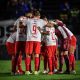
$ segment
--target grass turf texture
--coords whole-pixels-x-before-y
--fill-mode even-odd
[[[10,72],[11,70],[11,61],[9,60],[0,60],[0,80],[56,80],[54,79],[59,80],[80,80],[80,61],[76,61],[76,70],[77,74],[73,75],[75,74],[57,74],[49,75],[45,74],[45,75],[42,74],[43,68],[43,61],[41,61],[40,68],[41,73],[38,75],[20,75],[12,76]],[[24,71],[25,69],[25,65],[23,60],[22,62],[22,67]],[[32,68],[34,71],[34,63],[32,60]],[[65,64],[63,68],[65,71]]]

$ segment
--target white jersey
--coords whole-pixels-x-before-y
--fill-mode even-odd
[[[24,26],[26,26],[26,22],[27,18],[23,16],[19,18],[15,21],[14,26],[20,25],[19,24],[20,20],[22,22]]]
[[[15,43],[16,39],[16,32],[12,34],[11,34],[7,40],[7,42],[14,43]]]
[[[50,27],[46,27],[46,31],[50,32],[49,33],[49,35],[45,35],[45,38],[46,46],[49,46],[56,45],[56,41],[55,28],[54,27],[48,28]]]
[[[26,22],[27,18],[23,16],[19,18],[15,21],[14,26],[17,26],[17,33],[21,32],[20,31],[19,24],[21,21],[23,25],[26,26]]]
[[[16,41],[26,41],[26,37],[25,33],[20,33],[19,22],[21,21],[24,26],[26,26],[26,22],[27,18],[23,16],[19,18],[15,21],[14,26],[17,26],[16,39]]]
[[[73,33],[65,26],[63,26],[64,28],[67,32],[70,38],[71,38],[72,35],[73,37]]]
[[[27,41],[36,41],[41,42],[41,34],[37,27],[40,27],[42,29],[45,24],[44,20],[35,18],[31,18],[33,19],[29,19],[27,22]]]

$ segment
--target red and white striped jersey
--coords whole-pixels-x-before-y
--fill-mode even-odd
[[[70,39],[73,35],[73,33],[64,25],[63,27],[66,31]]]

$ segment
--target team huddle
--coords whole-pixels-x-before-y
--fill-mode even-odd
[[[73,34],[66,26],[63,22],[57,19],[53,20],[49,20],[46,18],[40,19],[40,15],[39,11],[33,11],[33,13],[28,13],[27,16],[22,16],[18,19],[15,21],[14,26],[14,31],[9,37],[6,42],[6,47],[9,55],[11,55],[12,59],[12,69],[11,73],[14,75],[19,74],[25,74],[29,75],[31,74],[35,74],[35,75],[40,73],[40,58],[41,54],[43,56],[43,60],[44,64],[43,63],[44,69],[43,74],[47,74],[51,75],[56,73],[65,73],[69,74],[71,73],[76,74],[75,67],[75,58],[74,54],[76,47],[76,38]],[[21,66],[22,56],[24,53],[25,55],[25,66],[26,70],[24,71],[23,71]],[[35,70],[33,71],[32,72],[31,65],[31,60],[34,53],[34,66]],[[65,60],[66,69],[65,72],[63,72],[63,66]],[[58,47],[59,45],[59,52],[57,51]],[[59,69],[58,66],[58,61],[59,63]]]

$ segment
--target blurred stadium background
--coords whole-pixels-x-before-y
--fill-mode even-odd
[[[74,34],[77,38],[77,48],[75,54],[77,60],[79,60],[80,58],[80,49],[79,51],[80,47],[80,0],[0,0],[0,59],[9,59],[9,55],[8,57],[7,52],[5,46],[5,42],[8,37],[12,31],[12,27],[15,20],[22,15],[23,15],[28,12],[34,9],[38,9],[41,13],[42,16],[46,16],[49,19],[55,19],[57,18],[62,20]]]

